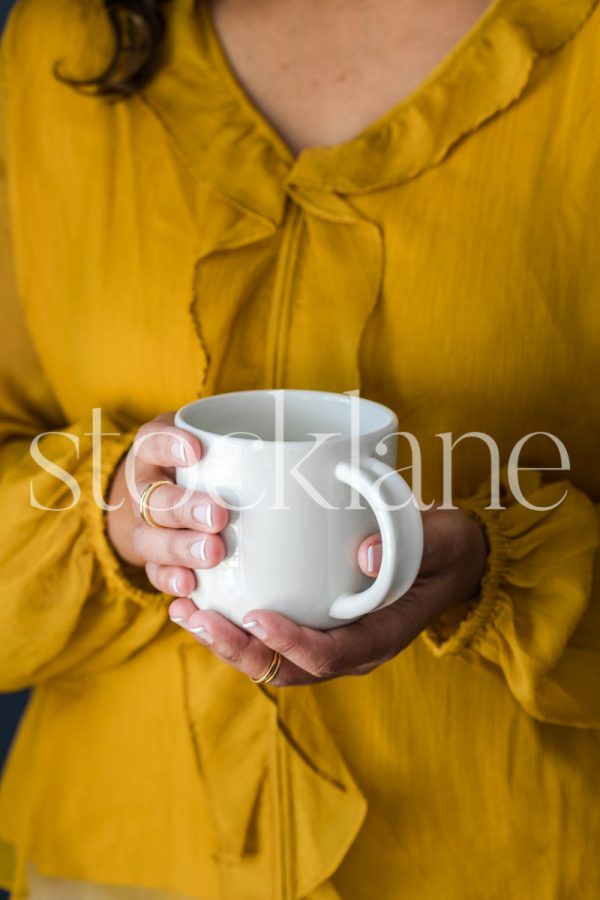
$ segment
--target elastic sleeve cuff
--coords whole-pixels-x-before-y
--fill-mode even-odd
[[[144,569],[133,565],[120,558],[114,548],[107,532],[107,511],[95,502],[93,488],[93,467],[89,466],[81,479],[81,496],[82,512],[90,537],[90,542],[104,574],[111,598],[120,597],[130,599],[142,606],[153,605],[165,605],[168,596],[156,590],[148,579]],[[117,433],[118,429],[103,418],[103,432],[111,432],[110,437],[103,438],[101,458],[98,468],[101,493],[104,502],[108,503],[111,486],[119,464],[132,445],[138,430],[137,426],[122,433]]]
[[[438,657],[448,654],[458,654],[471,645],[475,637],[491,626],[500,606],[500,586],[504,572],[508,563],[508,541],[501,528],[499,518],[501,511],[483,509],[476,499],[455,500],[455,505],[476,520],[483,529],[488,548],[485,570],[477,596],[440,615],[422,634],[422,638],[432,653]]]
[[[489,550],[478,597],[440,615],[421,635],[432,653],[438,657],[472,651],[503,667],[510,680],[527,682],[527,692],[535,691],[535,684],[557,664],[570,637],[589,604],[595,552],[599,544],[598,516],[593,504],[586,495],[565,481],[543,483],[539,471],[521,471],[521,486],[529,504],[518,503],[512,494],[507,469],[501,469],[502,509],[490,509],[490,482],[483,483],[472,497],[455,500],[455,505],[476,519],[484,530]]]

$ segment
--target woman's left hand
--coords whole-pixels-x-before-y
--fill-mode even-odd
[[[276,649],[284,658],[272,686],[305,685],[345,675],[363,675],[391,659],[404,649],[443,612],[477,595],[485,567],[487,551],[484,534],[477,521],[461,511],[432,509],[423,513],[424,552],[419,576],[409,591],[396,602],[353,623],[326,631],[320,631],[298,625],[282,615],[258,609],[244,616],[245,628],[240,628],[215,611],[199,610],[189,598],[179,598],[170,603],[169,614],[173,621],[190,631],[199,642],[209,646],[214,654],[250,677],[258,678],[266,671]],[[365,538],[358,550],[358,563],[365,573],[374,576],[378,571],[381,548],[379,534]]]

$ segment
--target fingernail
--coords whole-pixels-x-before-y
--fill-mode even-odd
[[[193,633],[201,640],[205,643],[209,645],[213,643],[213,638],[209,631],[205,628],[207,627],[201,625],[188,630]]]
[[[174,441],[170,446],[171,454],[177,459],[181,461],[186,462],[187,459],[186,454],[186,447],[184,443],[180,441]]]
[[[206,538],[202,538],[191,545],[190,550],[191,555],[195,558],[203,561],[207,561],[206,550],[206,544],[207,540]]]
[[[171,621],[177,624],[180,624],[185,622],[185,618],[184,617],[174,616],[170,616]]]
[[[367,567],[368,573],[373,574],[379,569],[381,563],[382,553],[382,546],[380,542],[369,546],[367,553]]]
[[[176,594],[181,594],[182,592],[178,576],[173,576],[170,581],[171,593]]]
[[[208,525],[211,529],[213,526],[213,508],[211,503],[205,503],[194,506],[192,510],[192,515],[194,519],[200,523]]]
[[[243,627],[251,632],[255,636],[263,641],[267,637],[267,633],[263,627],[255,620],[251,620],[243,623]]]

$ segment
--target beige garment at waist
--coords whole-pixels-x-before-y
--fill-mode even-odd
[[[33,864],[29,863],[27,871],[28,884],[30,891],[28,900],[198,900],[182,894],[136,886],[117,886],[98,884],[87,882],[49,878],[38,873]]]

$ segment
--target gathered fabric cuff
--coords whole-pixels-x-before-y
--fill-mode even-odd
[[[469,646],[478,634],[489,627],[500,607],[503,576],[507,568],[509,555],[509,540],[502,527],[499,510],[485,510],[485,503],[489,503],[489,496],[485,496],[485,490],[482,486],[473,498],[454,501],[456,506],[476,520],[480,525],[484,533],[488,549],[486,564],[479,591],[475,597],[455,607],[439,616],[424,632],[424,638],[431,651],[437,656],[460,652]]]
[[[600,618],[600,599],[593,590],[594,558],[600,543],[599,511],[585,494],[566,481],[543,484],[539,472],[519,472],[520,489],[530,505],[546,509],[532,509],[516,501],[510,489],[507,468],[500,472],[502,510],[490,509],[490,483],[485,481],[472,497],[454,501],[457,506],[480,522],[490,547],[478,597],[440,615],[421,635],[428,649],[438,658],[456,654],[493,663],[503,672],[513,694],[531,714],[546,721],[586,725],[595,720],[596,713],[582,707],[581,700],[591,677],[594,660],[600,671],[600,643],[595,647],[594,628],[588,627],[570,643],[584,616]],[[569,688],[561,683],[560,671],[569,671]],[[580,673],[573,678],[575,653]]]
[[[4,575],[0,587],[0,625],[5,639],[0,648],[0,690],[16,690],[58,677],[68,678],[114,666],[148,643],[168,622],[167,595],[154,589],[143,570],[128,565],[118,555],[107,534],[107,514],[104,507],[117,466],[133,442],[137,429],[121,433],[117,425],[103,414],[100,458],[92,436],[94,423],[86,416],[61,431],[44,432],[38,448],[38,458],[33,457],[28,436],[8,442],[2,448],[3,476],[0,483],[2,503],[7,512],[0,526],[0,563]]]

